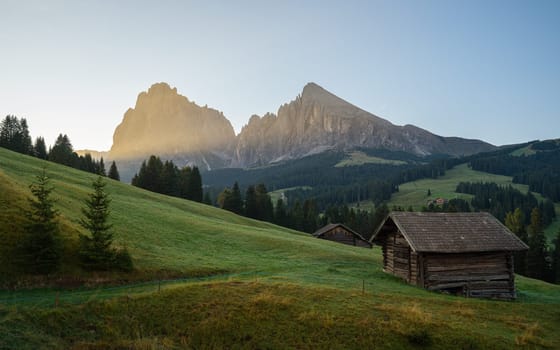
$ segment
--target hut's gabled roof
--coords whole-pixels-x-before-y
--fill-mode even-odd
[[[429,252],[452,253],[498,251],[520,251],[527,250],[528,246],[518,238],[494,217],[490,214],[482,212],[472,213],[443,213],[421,212],[391,212],[384,221],[374,233],[371,239],[372,242],[379,241],[384,234],[394,231],[394,225],[401,232],[413,250],[417,252]]]
[[[315,237],[319,237],[326,233],[327,232],[337,227],[341,227],[345,230],[351,233],[356,236],[360,239],[366,242],[368,242],[363,236],[343,224],[339,223],[331,223],[319,229],[312,234]]]

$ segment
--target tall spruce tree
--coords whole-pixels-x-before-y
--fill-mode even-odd
[[[255,187],[257,206],[258,219],[264,221],[273,222],[273,213],[274,211],[272,201],[270,195],[269,195],[265,185],[262,182]]]
[[[34,197],[29,199],[31,210],[25,212],[28,222],[25,226],[25,235],[22,242],[21,248],[21,253],[23,260],[23,264],[26,271],[33,274],[47,274],[56,271],[59,267],[62,251],[59,234],[60,232],[57,218],[58,212],[54,207],[55,200],[51,198],[51,194],[54,188],[50,185],[50,181],[46,174],[46,170],[43,168],[42,172],[36,176],[36,181],[30,185],[30,189]]]
[[[204,194],[203,201],[204,204],[209,205],[213,205],[211,197],[209,192],[207,190]]]
[[[280,226],[288,227],[289,221],[288,214],[287,216],[287,211],[282,198],[279,198],[277,201],[274,212],[274,223]]]
[[[508,212],[506,215],[505,224],[508,228],[511,231],[520,239],[527,244],[528,242],[528,237],[526,231],[524,222],[525,222],[524,214],[520,208],[516,208],[514,212]],[[527,275],[527,252],[523,251],[514,253],[514,266],[515,272],[523,275]]]
[[[115,264],[116,253],[111,247],[113,239],[113,234],[110,230],[112,226],[108,221],[109,213],[109,205],[111,200],[105,190],[106,184],[100,176],[92,183],[93,191],[85,201],[86,207],[82,208],[82,214],[85,216],[78,221],[82,227],[89,231],[90,235],[84,235],[80,234],[80,247],[79,254],[82,266],[88,270],[108,270]]]
[[[192,169],[189,179],[189,189],[190,199],[197,202],[202,202],[203,200],[202,178],[198,167],[194,166]]]
[[[180,192],[179,187],[179,171],[172,161],[165,161],[161,170],[160,177],[160,193],[172,196],[179,196]]]
[[[560,228],[553,243],[555,247],[552,253],[552,272],[554,283],[560,284]]]
[[[112,161],[108,174],[108,177],[114,180],[120,181],[120,177],[117,166],[115,162],[116,161]]]
[[[102,176],[106,176],[106,171],[103,157],[101,157],[98,164],[97,174]]]
[[[190,187],[191,176],[192,172],[192,168],[188,166],[185,166],[179,170],[179,196],[182,198],[189,199],[190,201],[192,195]]]
[[[254,185],[249,185],[246,191],[245,198],[245,216],[255,219],[260,219],[258,209],[257,195]]]
[[[45,141],[43,137],[37,137],[35,141],[34,148],[34,155],[38,158],[43,159],[47,159],[48,155]]]
[[[219,194],[218,199],[218,203],[221,208],[235,213],[239,215],[243,215],[243,204],[241,194],[238,183],[236,181],[232,188],[226,188]]]
[[[73,147],[67,135],[59,134],[56,141],[54,146],[51,149],[49,153],[49,160],[53,162],[69,166],[74,166],[78,158],[74,152]]]
[[[546,238],[543,231],[541,218],[539,209],[535,207],[531,212],[531,223],[528,230],[529,234],[528,240],[529,244],[529,249],[527,257],[528,263],[527,273],[529,277],[540,279],[544,279],[547,273],[547,249]]]
[[[304,201],[303,208],[303,228],[304,232],[312,233],[317,230],[317,217],[318,215],[315,201],[308,199]]]

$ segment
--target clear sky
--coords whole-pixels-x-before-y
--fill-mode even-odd
[[[478,138],[497,145],[560,137],[560,1],[466,0],[416,1],[238,1],[0,0],[0,117],[10,114],[27,118],[33,137],[44,136],[50,145],[59,133],[67,133],[76,149],[108,150],[112,143],[112,134],[127,109],[134,106],[138,94],[157,82],[165,81],[191,100],[221,110],[238,132],[252,114],[275,113],[280,105],[294,99],[307,82],[313,81],[347,101],[399,125],[413,124],[443,136]]]

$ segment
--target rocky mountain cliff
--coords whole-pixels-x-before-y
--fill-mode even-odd
[[[209,154],[226,152],[234,146],[236,137],[234,130],[229,120],[225,118],[222,112],[205,106],[201,107],[179,94],[166,83],[158,83],[151,86],[147,92],[140,93],[137,99],[135,107],[130,109],[126,112],[120,125],[116,128],[113,138],[113,144],[108,156],[111,159],[122,160],[147,158],[150,154],[183,157],[190,155]]]
[[[106,158],[118,161],[119,165],[126,168],[124,178],[131,177],[137,170],[142,160],[153,154],[175,161],[177,165],[195,164],[206,170],[227,167],[251,167],[299,158],[331,149],[348,150],[358,147],[367,148],[382,148],[395,151],[405,151],[416,155],[445,154],[457,156],[492,150],[496,147],[482,141],[438,136],[412,125],[399,126],[359,108],[330,93],[316,84],[309,83],[295,100],[281,106],[276,114],[267,114],[261,117],[253,115],[237,137],[229,120],[220,112],[211,108],[198,106],[165,83],[159,83],[151,86],[147,92],[140,93],[135,106],[126,112],[121,123],[114,132],[112,148]]]
[[[479,140],[473,140],[454,137],[442,137],[412,125],[398,126],[353,105],[332,94],[316,84],[310,83],[304,87],[302,94],[293,101],[280,107],[277,114],[267,114],[263,117],[252,116],[237,138],[237,145],[233,156],[232,165],[242,167],[266,164],[279,161],[298,158],[310,154],[318,153],[328,149],[351,149],[356,147],[379,148],[409,152],[417,155],[446,154],[455,156],[466,155],[492,150],[494,146]]]

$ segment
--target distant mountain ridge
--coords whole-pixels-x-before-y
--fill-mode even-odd
[[[158,83],[151,86],[148,91],[139,94],[135,107],[128,110],[114,134],[112,147],[107,157],[133,166],[140,160],[154,154],[177,160],[184,164],[195,164],[206,170],[227,167],[247,167],[258,166],[302,157],[332,149],[345,150],[356,148],[382,148],[394,151],[403,151],[416,155],[446,154],[453,156],[467,155],[495,149],[491,144],[478,140],[439,136],[412,125],[399,126],[353,105],[331,93],[314,83],[308,83],[296,99],[281,106],[276,114],[268,113],[261,117],[254,114],[237,136],[230,122],[221,112],[211,108],[198,106],[165,83]]]
[[[465,139],[457,137],[442,137],[412,125],[397,126],[386,120],[357,107],[336,96],[314,83],[309,83],[304,88],[302,93],[293,101],[280,107],[277,115],[269,113],[262,117],[253,116],[237,137],[237,145],[233,159],[233,166],[242,166],[261,165],[280,160],[301,158],[303,156],[334,148],[347,150],[358,147],[375,148],[382,148],[394,151],[403,151],[417,155],[445,154],[453,156],[467,155],[495,149],[495,146],[479,140]]]

